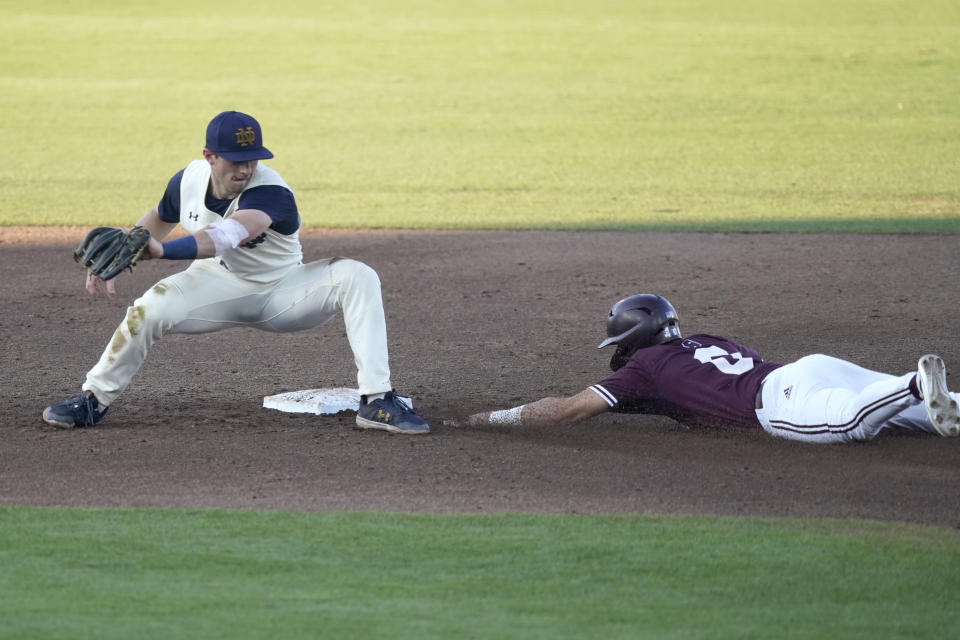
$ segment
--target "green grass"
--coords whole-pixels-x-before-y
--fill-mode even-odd
[[[675,637],[738,638],[801,637],[806,638],[951,637],[960,620],[955,601],[960,588],[960,534],[949,529],[869,522],[782,520],[687,517],[511,515],[424,515],[105,509],[1,508],[0,513],[0,621],[0,638],[366,638],[592,638]]]
[[[959,232],[960,222],[958,84],[960,73],[960,4],[953,0],[884,1],[638,0],[369,0],[361,3],[284,0],[268,3],[239,0],[221,8],[184,0],[155,3],[49,1],[33,3],[0,1],[0,113],[8,159],[0,168],[0,224],[130,224],[159,199],[168,177],[200,153],[206,121],[223,108],[237,108],[257,115],[276,158],[271,162],[295,188],[306,225],[333,227],[894,231]]]

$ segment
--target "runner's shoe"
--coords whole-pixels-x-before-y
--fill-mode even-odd
[[[929,419],[939,434],[944,437],[955,437],[960,435],[960,409],[956,400],[948,391],[946,381],[946,369],[943,360],[937,355],[929,354],[920,358],[918,365],[918,373],[917,382]]]

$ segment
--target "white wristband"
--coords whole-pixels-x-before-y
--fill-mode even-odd
[[[244,240],[248,237],[249,233],[243,225],[235,220],[229,218],[208,225],[204,230],[211,239],[215,247],[215,255],[220,255],[230,249],[235,248]]]
[[[489,416],[489,424],[513,425],[517,425],[521,424],[521,414],[525,404],[511,409],[495,411],[491,412]]]

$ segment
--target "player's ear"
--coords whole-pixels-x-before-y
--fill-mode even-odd
[[[204,148],[202,152],[204,158],[211,166],[218,156],[207,148]]]

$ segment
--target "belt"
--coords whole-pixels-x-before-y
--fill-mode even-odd
[[[756,394],[755,401],[755,409],[762,409],[763,407],[762,397],[763,389],[763,385],[762,382]]]

